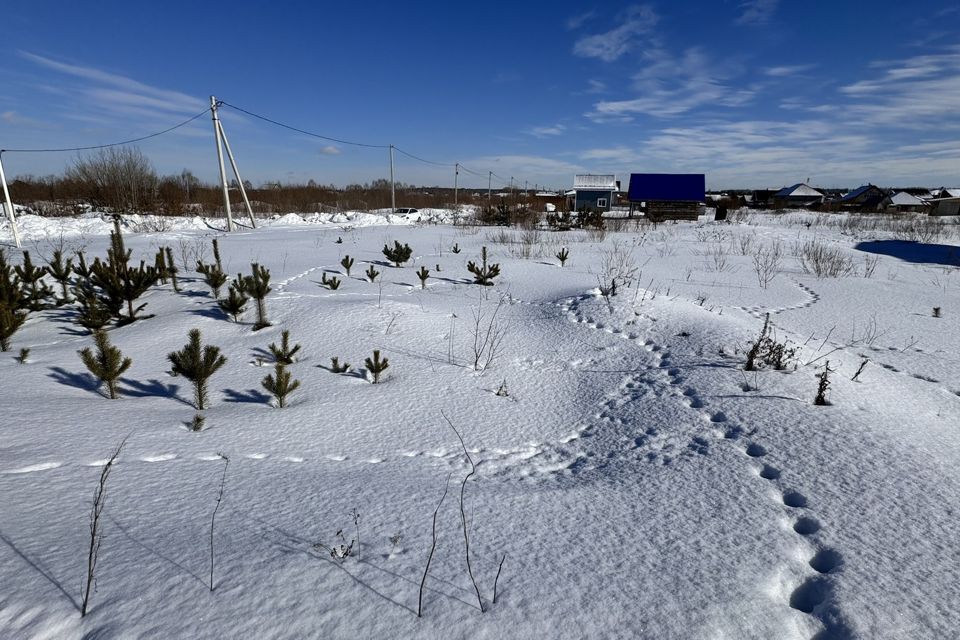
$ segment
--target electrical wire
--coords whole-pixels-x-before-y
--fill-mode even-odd
[[[292,131],[305,135],[325,140],[347,145],[370,148],[375,148],[388,149],[390,145],[379,145],[362,143],[345,140],[319,134],[304,130],[272,119],[252,112],[222,100],[219,104],[229,107],[250,116]]]
[[[199,113],[184,121],[167,129],[144,136],[119,142],[98,145],[64,148],[38,149],[0,149],[0,154],[5,153],[36,153],[77,151],[92,150],[126,145],[146,140],[160,136],[173,131],[186,125],[192,122],[210,111],[209,107]]]
[[[438,166],[453,167],[458,166],[454,163],[444,163],[428,160],[414,155],[410,153],[405,151],[394,145],[393,148],[400,153],[413,159],[427,164]]]

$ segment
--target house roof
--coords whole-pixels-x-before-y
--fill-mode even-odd
[[[655,201],[696,202],[705,202],[705,174],[631,174],[629,185],[629,200],[633,202]]]
[[[820,197],[824,196],[821,192],[803,183],[796,183],[798,184],[783,188],[773,196],[777,198],[796,197]]]
[[[577,174],[574,178],[574,183],[573,188],[582,190],[593,189],[603,190],[607,189],[612,190],[617,190],[615,175]]]
[[[864,194],[872,190],[880,191],[879,187],[871,184],[866,184],[846,194],[837,200],[839,202],[846,202],[855,200]]]
[[[926,204],[922,199],[902,191],[892,195],[889,199],[889,203],[896,206],[922,206]]]

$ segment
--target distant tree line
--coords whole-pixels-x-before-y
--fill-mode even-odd
[[[221,185],[202,182],[187,169],[176,175],[159,175],[146,155],[136,146],[104,148],[75,158],[61,175],[36,176],[19,175],[9,184],[12,200],[42,215],[62,215],[82,212],[91,206],[98,210],[123,213],[153,213],[165,215],[222,215],[224,211]],[[259,214],[328,212],[342,210],[368,210],[388,208],[392,205],[389,180],[379,179],[367,184],[351,184],[341,188],[309,180],[306,184],[272,182],[256,187],[247,180],[244,185],[254,211]],[[396,203],[397,207],[440,208],[451,206],[454,199],[453,188],[417,187],[397,182],[396,187]],[[243,206],[237,183],[233,179],[229,190],[232,209],[240,210]],[[460,188],[459,203],[472,203],[472,191]],[[478,204],[486,201],[485,191],[476,200]]]

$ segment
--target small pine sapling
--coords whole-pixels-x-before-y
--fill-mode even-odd
[[[399,241],[395,241],[393,247],[390,247],[385,243],[382,253],[388,260],[394,263],[396,267],[400,267],[412,257],[412,248],[407,244],[400,245]]]
[[[488,265],[487,262],[488,255],[486,246],[483,246],[481,253],[482,263],[479,265],[472,261],[468,261],[467,268],[474,276],[474,284],[485,286],[493,286],[493,279],[500,275],[500,265],[496,263]]]
[[[154,263],[154,267],[157,273],[158,278],[161,284],[167,284],[169,277],[168,271],[166,267],[166,257],[162,248],[160,248],[155,255]]]
[[[462,251],[456,242],[451,249],[451,253],[458,254]]]
[[[218,300],[218,304],[221,310],[232,318],[235,323],[239,322],[239,318],[246,309],[246,305],[250,298],[244,294],[233,282],[228,288],[228,297]]]
[[[10,350],[11,346],[11,338],[27,319],[28,312],[24,310],[13,310],[8,307],[6,303],[0,302],[0,351],[6,352]]]
[[[87,329],[92,333],[105,327],[114,316],[113,312],[95,292],[92,287],[83,284],[73,290],[80,307],[76,320],[78,324]]]
[[[277,363],[284,365],[290,365],[294,363],[296,354],[300,351],[302,345],[298,344],[291,346],[289,342],[289,330],[283,330],[281,336],[281,343],[279,346],[275,343],[271,343],[268,348]]]
[[[275,365],[275,370],[273,374],[269,374],[261,381],[262,387],[276,398],[278,408],[282,408],[286,407],[287,401],[287,397],[300,386],[300,381],[293,379],[291,374],[283,363],[277,362]]]
[[[15,267],[15,272],[20,281],[27,307],[30,311],[41,311],[47,306],[45,300],[55,292],[43,280],[47,273],[47,268],[34,266],[29,251],[23,251],[23,263]]]
[[[345,255],[339,264],[344,268],[346,276],[349,277],[351,269],[355,261],[349,255]]]
[[[244,277],[243,291],[256,301],[258,318],[253,328],[254,331],[270,326],[266,312],[265,297],[273,290],[269,287],[270,273],[265,267],[253,262],[252,266],[252,275]]]
[[[29,358],[30,350],[29,348],[21,348],[19,354],[15,359],[21,364],[26,364]]]
[[[212,345],[201,346],[201,334],[199,329],[192,329],[189,333],[189,342],[179,351],[169,353],[167,357],[172,365],[172,371],[174,375],[182,375],[193,383],[194,387],[195,406],[199,410],[204,410],[208,399],[208,382],[210,377],[226,363],[226,358],[220,354],[220,349]]]
[[[506,379],[504,379],[495,394],[500,397],[509,397],[509,393]]]
[[[132,358],[124,358],[120,349],[111,345],[107,333],[102,329],[98,329],[93,333],[95,345],[97,350],[95,354],[89,347],[80,350],[79,354],[83,363],[96,378],[106,385],[109,399],[117,399],[117,382],[120,376],[129,369],[132,364]]]
[[[769,334],[769,312],[765,316],[765,320],[759,337],[751,346],[747,353],[747,359],[743,369],[746,371],[752,371],[756,370],[756,359],[759,356]]]
[[[163,248],[163,250],[166,256],[166,261],[165,261],[167,273],[169,275],[173,288],[175,292],[180,292],[179,284],[177,278],[178,269],[176,266],[174,261],[171,247],[168,246]]]
[[[217,263],[212,264],[208,264],[198,261],[197,266],[197,271],[204,276],[205,283],[210,287],[213,297],[217,300],[220,296],[220,289],[227,282],[228,276],[222,270]]]
[[[565,247],[555,254],[557,259],[560,261],[561,267],[565,266],[565,263],[569,257],[569,250]]]
[[[134,308],[134,302],[156,283],[158,276],[155,267],[147,266],[142,260],[139,267],[130,267],[129,262],[131,251],[125,248],[118,219],[114,219],[114,230],[110,234],[111,246],[108,250],[108,259],[104,262],[97,260],[91,266],[91,282],[99,288],[108,301],[108,307],[114,310],[120,324],[129,324],[140,318],[136,315],[146,307],[146,302]],[[127,317],[120,317],[119,312],[125,302],[127,307]]]
[[[824,366],[824,370],[816,376],[818,380],[818,388],[814,403],[816,406],[824,406],[829,405],[826,395],[830,385],[829,374],[835,371],[829,367],[829,360],[827,360]]]
[[[53,260],[48,263],[47,270],[50,275],[61,287],[61,297],[56,300],[56,306],[62,306],[71,302],[72,300],[69,294],[70,277],[73,272],[73,266],[72,259],[68,259],[64,262],[62,251],[58,249],[53,252]]]
[[[370,372],[373,377],[372,383],[379,383],[381,374],[389,367],[389,360],[386,358],[380,359],[380,350],[373,350],[373,358],[365,358],[365,367]]]
[[[350,368],[350,364],[345,362],[341,364],[338,357],[331,357],[331,363],[330,370],[333,372],[338,374],[347,372]]]
[[[188,428],[192,431],[197,432],[202,430],[205,424],[205,416],[201,413],[197,412],[194,416],[191,421],[187,423]]]
[[[371,264],[365,272],[365,274],[371,283],[375,281],[380,272],[376,270],[372,264]]]
[[[932,314],[934,318],[940,318],[942,317],[941,312],[941,307],[937,306],[938,307],[933,307],[933,311]]]
[[[335,240],[335,244],[343,244],[343,242],[342,237],[338,237],[336,241]]]
[[[341,280],[333,275],[329,279],[324,271],[321,277],[321,284],[331,290],[337,290],[341,284]]]
[[[419,270],[415,273],[421,282],[421,289],[425,289],[426,287],[427,280],[429,276],[430,271],[423,266],[421,266]]]
[[[223,271],[223,267],[219,249],[219,244],[217,238],[212,238],[212,245],[216,268],[221,271]]]

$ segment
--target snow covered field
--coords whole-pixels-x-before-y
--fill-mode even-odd
[[[227,273],[249,272],[252,261],[271,269],[270,327],[254,333],[252,309],[238,325],[222,315],[198,273],[181,271],[182,294],[158,285],[143,298],[152,317],[109,332],[113,343],[134,359],[115,402],[105,398],[75,353],[93,341],[73,320],[73,306],[33,313],[0,363],[0,636],[7,638],[582,638],[945,638],[960,635],[960,550],[956,533],[960,502],[960,228],[953,219],[922,243],[904,241],[909,232],[838,216],[741,214],[736,221],[669,224],[603,233],[531,231],[421,224],[359,214],[338,219],[287,217],[227,236],[189,218],[148,234],[151,221],[132,220],[124,237],[135,258],[151,261],[158,246],[171,245],[178,262],[211,261],[210,238],[218,237]],[[229,359],[213,378],[204,431],[186,430],[194,412],[189,382],[170,375],[166,354],[183,346],[192,327]],[[21,231],[36,263],[57,244],[103,256],[110,224],[95,217],[54,221],[24,216]],[[110,477],[97,582],[88,617],[79,616],[91,499],[105,459],[126,436],[126,444]],[[303,350],[291,369],[302,385],[284,410],[273,407],[259,382],[273,367],[267,348],[286,328]],[[799,349],[787,370],[741,370],[768,312],[776,339]],[[460,431],[478,469],[465,488],[471,563],[487,612],[481,613],[466,567],[459,507],[460,484],[471,467],[441,410]],[[851,273],[818,279],[795,256],[809,241],[850,259]],[[474,371],[473,330],[485,331],[497,306],[503,344],[487,370]],[[465,266],[485,246],[503,271],[492,288],[473,285]],[[224,463],[218,452],[229,457],[224,498],[216,520],[216,590],[209,591],[209,529]],[[431,540],[431,519],[447,483],[450,488],[437,517],[437,547],[426,583],[423,618],[416,617],[418,591]],[[759,283],[753,256],[780,244],[783,262],[766,288]],[[359,511],[360,553],[340,562],[320,547],[356,538],[353,510]],[[395,240],[412,245],[414,258],[400,269],[386,263],[380,247]],[[379,385],[363,378],[363,362],[377,348],[391,363]],[[818,377],[830,360],[829,406],[813,406]],[[615,269],[623,276],[616,297],[599,295]],[[329,371],[332,355],[354,365],[345,375]],[[324,271],[344,281],[335,292],[319,285]],[[432,272],[423,291],[414,271],[422,265]],[[347,253],[357,260],[348,278],[339,263]],[[383,274],[372,284],[362,274],[371,263]],[[27,364],[13,359],[22,346],[31,348]],[[565,246],[570,254],[564,267],[554,255]],[[495,603],[493,581],[505,553]]]

